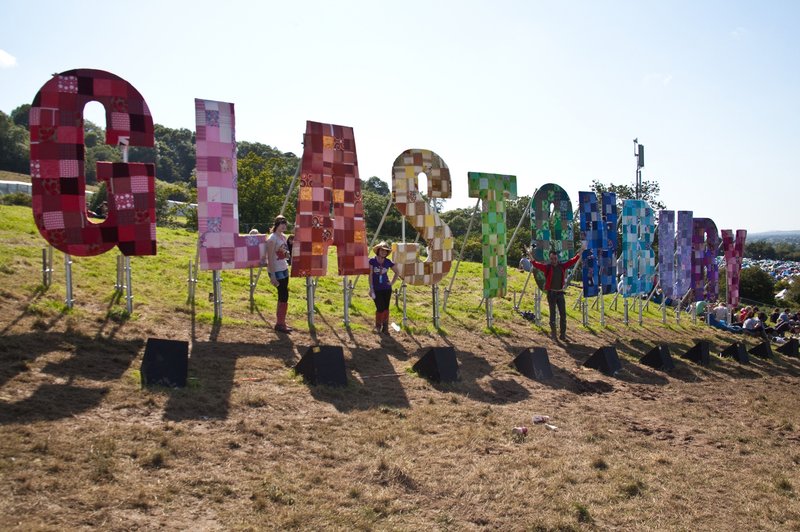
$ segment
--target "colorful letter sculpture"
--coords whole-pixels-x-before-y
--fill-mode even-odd
[[[659,245],[659,271],[660,285],[666,298],[682,298],[691,287],[692,272],[691,265],[692,239],[692,211],[678,211],[677,236],[677,242],[675,231],[675,212],[670,210],[660,210],[659,215],[658,235]]]
[[[262,265],[265,257],[266,235],[239,235],[237,171],[237,159],[235,135],[235,116],[233,103],[195,99],[198,217],[199,251],[200,269],[208,270],[240,269]]]
[[[626,297],[648,293],[653,285],[655,273],[655,254],[652,248],[655,232],[654,210],[643,200],[624,200],[623,205],[622,230],[622,255],[624,268],[623,279],[623,293]]]
[[[534,196],[531,209],[531,229],[534,246],[533,255],[534,259],[540,262],[546,262],[550,251],[554,250],[558,253],[560,261],[565,261],[571,258],[574,250],[574,238],[572,225],[573,217],[572,205],[568,194],[563,188],[556,184],[546,184],[537,190]],[[537,284],[541,290],[544,290],[545,282],[544,274],[535,269],[534,273]],[[554,209],[551,216],[551,205]]]
[[[692,287],[694,291],[694,301],[713,301],[717,299],[718,287],[718,268],[715,259],[719,245],[719,237],[717,227],[713,220],[706,218],[695,218],[693,222],[692,255],[692,266],[693,270],[692,281]]]
[[[327,276],[327,251],[330,244],[337,247],[338,275],[350,275],[365,274],[369,272],[365,225],[353,128],[308,121],[304,138],[304,148],[298,197],[291,273],[292,277]],[[333,206],[333,218],[331,218],[331,202]]]
[[[483,285],[485,298],[504,297],[507,289],[507,256],[506,252],[507,238],[505,199],[517,199],[516,176],[468,172],[469,185],[469,197],[480,197],[482,205],[482,248],[483,270]]]
[[[595,192],[579,192],[581,238],[587,242],[587,247],[582,254],[583,296],[588,297],[598,296],[601,285],[603,294],[615,293],[617,289],[616,276],[617,220],[618,216],[616,201],[616,194],[607,192],[601,193],[602,203],[598,202]]]
[[[736,230],[735,238],[732,230],[722,230],[722,238],[726,268],[727,294],[727,304],[734,306],[739,304],[739,289],[740,273],[742,262],[747,231],[745,230]]]
[[[99,255],[117,246],[124,255],[156,255],[155,182],[155,166],[149,163],[97,163],[97,180],[107,182],[107,217],[104,222],[96,224],[89,221],[86,214],[83,109],[87,102],[96,101],[102,104],[106,113],[106,143],[115,146],[119,144],[150,147],[154,146],[154,126],[149,110],[141,94],[126,81],[113,74],[99,70],[77,69],[57,74],[43,86],[35,97],[29,115],[31,180],[32,184],[32,210],[39,231],[50,244],[64,253],[79,256]]]
[[[451,183],[449,169],[440,156],[430,150],[416,149],[409,149],[400,154],[394,162],[392,172],[392,192],[395,205],[399,211],[421,235],[428,247],[428,256],[424,262],[417,259],[419,245],[415,243],[397,243],[393,245],[393,258],[401,278],[409,285],[436,285],[450,271],[452,261],[453,237],[449,227],[419,193],[418,186],[418,175],[424,172],[428,179],[428,195],[432,198],[449,198],[451,194]]]

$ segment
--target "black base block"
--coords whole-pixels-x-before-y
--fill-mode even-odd
[[[722,351],[721,356],[726,357],[732,358],[738,362],[744,364],[749,364],[749,357],[745,345],[741,342],[732,342],[726,349]]]
[[[295,367],[295,371],[303,377],[305,381],[313,385],[321,385],[347,387],[347,377],[342,346],[317,346],[309,347]]]
[[[710,363],[710,342],[703,340],[699,340],[695,345],[682,355],[683,358],[707,367]]]
[[[800,343],[797,338],[791,338],[785,343],[776,349],[778,352],[784,355],[794,357],[799,357],[800,355],[799,351]]]
[[[765,359],[769,359],[773,357],[771,346],[769,341],[764,341],[751,348],[748,352],[752,355],[761,358]]]
[[[425,378],[435,382],[453,382],[458,380],[458,365],[453,347],[438,347],[429,349],[414,365],[412,368],[416,373]]]
[[[639,359],[641,363],[660,370],[669,371],[675,368],[667,343],[656,346]]]
[[[531,379],[539,381],[547,380],[554,378],[547,351],[544,347],[526,348],[513,360],[512,364],[521,374]]]
[[[148,338],[146,344],[145,351],[140,370],[142,387],[159,386],[182,388],[186,386],[188,373],[188,342],[154,338]]]
[[[609,376],[613,376],[621,369],[621,365],[615,346],[605,346],[596,350],[583,364],[586,367],[599,370],[604,374]]]

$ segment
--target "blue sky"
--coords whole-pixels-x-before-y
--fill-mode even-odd
[[[517,175],[519,194],[530,194],[548,181],[564,186],[577,206],[578,190],[589,190],[592,180],[631,184],[634,178],[633,138],[647,146],[643,179],[659,180],[667,207],[714,219],[719,229],[800,230],[797,209],[800,96],[800,2],[497,1],[315,2],[28,2],[5,0],[0,4],[0,110],[7,112],[30,100],[52,74],[75,68],[99,68],[122,76],[143,94],[158,124],[194,129],[194,97],[235,102],[238,139],[261,142],[299,154],[306,119],[354,126],[361,178],[377,175],[389,183],[392,160],[406,148],[428,148],[442,156],[452,170],[453,192],[446,209],[475,205],[467,191],[467,171]],[[102,122],[96,109],[89,109],[87,118]]]

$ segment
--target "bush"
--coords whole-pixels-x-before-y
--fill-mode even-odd
[[[740,277],[740,296],[743,298],[770,305],[774,304],[774,290],[775,282],[769,274],[757,267],[750,267],[741,270]]]
[[[20,192],[13,193],[0,196],[0,204],[6,205],[10,205],[23,206],[31,207],[32,203],[32,199],[30,195]]]

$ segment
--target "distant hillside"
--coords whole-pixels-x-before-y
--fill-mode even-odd
[[[774,231],[749,234],[748,237],[748,241],[752,242],[757,241],[764,241],[772,243],[787,242],[789,243],[800,244],[800,230],[791,230],[789,231]]]

